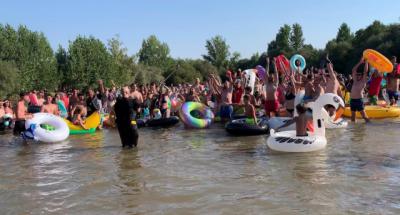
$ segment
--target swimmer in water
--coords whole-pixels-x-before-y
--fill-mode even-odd
[[[250,119],[249,121],[245,120],[247,121],[245,122],[250,122],[250,120],[251,120],[251,124],[257,125],[257,121],[256,112],[254,105],[250,103],[250,99],[249,95],[245,94],[243,98],[244,105],[246,118],[249,119]]]
[[[363,118],[366,122],[369,122],[369,119],[365,111],[364,106],[363,97],[364,99],[364,90],[366,86],[366,84],[368,80],[368,63],[363,59],[365,58],[361,58],[361,59],[357,65],[353,68],[352,73],[353,85],[352,83],[351,93],[350,97],[351,97],[350,103],[351,111],[351,121],[355,123],[356,113],[356,112],[360,112]],[[360,72],[357,71],[359,67],[359,66],[364,63],[364,71],[360,73]]]
[[[307,109],[303,104],[299,104],[296,106],[296,110],[298,114],[294,119],[296,123],[296,136],[301,137],[308,136],[307,129],[307,125],[310,119],[308,115],[307,114]]]

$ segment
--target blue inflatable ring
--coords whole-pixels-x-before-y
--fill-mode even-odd
[[[304,70],[306,66],[306,62],[304,57],[298,54],[297,54],[293,56],[292,56],[290,60],[290,65],[292,69],[297,71],[297,68],[295,63],[298,59],[299,60],[301,65],[300,66],[300,71],[303,71]]]

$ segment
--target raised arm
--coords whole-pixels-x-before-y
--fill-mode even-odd
[[[327,68],[329,76],[334,79],[337,79],[336,74],[333,69],[333,65],[330,61],[327,65]]]
[[[322,82],[320,83],[325,84],[326,84],[327,81],[326,80],[325,74],[324,70],[321,70],[320,74]]]
[[[264,83],[267,83],[268,82],[269,74],[270,60],[268,56],[266,59],[266,65],[265,70],[266,70],[264,78],[263,82],[264,80]]]
[[[279,77],[277,69],[275,64],[273,61],[274,70],[274,74],[273,72],[274,78],[274,85],[277,86],[279,85]]]
[[[99,91],[101,94],[105,94],[105,89],[104,85],[103,80],[98,80],[99,90]]]
[[[356,74],[359,67],[364,61],[364,60],[362,57],[359,62],[353,67],[352,72],[352,78],[355,79],[356,79]]]
[[[364,68],[363,77],[364,81],[368,81],[369,66],[368,62],[366,60],[364,63]]]

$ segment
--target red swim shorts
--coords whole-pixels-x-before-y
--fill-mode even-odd
[[[266,112],[273,112],[278,113],[279,109],[279,102],[276,100],[267,100],[266,102],[265,100],[265,105],[264,107]]]

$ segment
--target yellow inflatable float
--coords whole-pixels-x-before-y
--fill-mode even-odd
[[[395,118],[400,116],[400,108],[398,107],[391,107],[371,106],[365,106],[365,110],[368,117],[372,119]],[[343,116],[347,117],[351,117],[351,112],[350,107],[346,107],[344,112],[343,115]],[[356,118],[362,118],[359,112],[356,113]]]
[[[101,121],[101,117],[99,113],[98,112],[94,112],[93,114],[86,118],[85,123],[85,128],[81,127],[80,125],[76,125],[71,122],[71,121],[64,119],[64,120],[67,124],[70,130],[70,134],[82,134],[93,133],[95,132],[97,127],[99,126]]]
[[[385,72],[389,73],[393,71],[393,65],[385,56],[380,53],[376,51],[371,49],[368,49],[363,52],[363,56],[371,66],[375,68],[379,71],[381,72]]]

